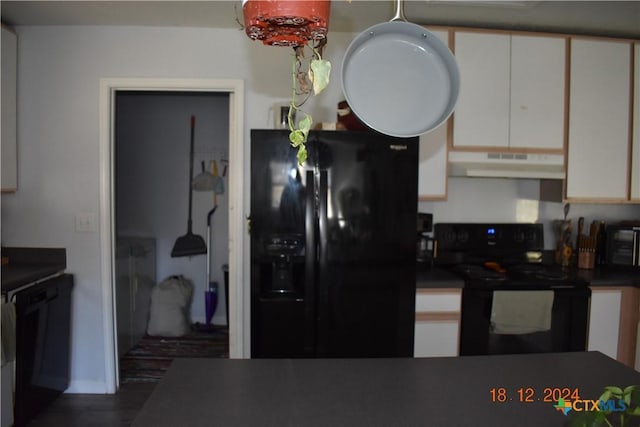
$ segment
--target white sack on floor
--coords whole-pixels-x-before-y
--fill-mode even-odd
[[[147,332],[150,336],[161,336],[174,337],[186,335],[190,330],[190,308],[193,292],[193,285],[192,281],[181,276],[170,276],[154,287],[151,292],[151,302],[149,322]]]

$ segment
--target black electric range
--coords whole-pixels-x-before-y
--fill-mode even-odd
[[[544,289],[578,287],[585,287],[589,284],[585,280],[578,278],[572,270],[565,269],[560,266],[543,262],[544,243],[543,224],[501,223],[440,223],[435,225],[434,237],[437,242],[438,253],[434,264],[459,276],[465,280],[465,287],[496,289]]]
[[[462,311],[460,333],[460,355],[535,353],[577,351],[586,351],[587,328],[590,291],[587,282],[576,277],[572,271],[543,262],[544,242],[543,224],[503,223],[439,223],[434,226],[434,236],[438,249],[434,264],[463,278],[465,283],[462,295]],[[509,318],[504,318],[506,311]]]

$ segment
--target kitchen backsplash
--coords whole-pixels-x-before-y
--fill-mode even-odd
[[[456,178],[450,177],[448,181],[448,201],[420,202],[418,205],[419,211],[433,213],[433,222],[540,222],[544,224],[545,249],[553,249],[555,242],[552,226],[552,221],[563,218],[563,203],[539,201],[539,180],[487,178]],[[608,223],[631,219],[640,219],[640,205],[606,204],[582,204],[573,203],[567,218],[573,218],[576,225],[580,216],[585,217],[585,223],[590,224],[592,220],[602,220]]]

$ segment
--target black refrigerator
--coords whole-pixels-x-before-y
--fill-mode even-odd
[[[374,132],[332,131],[311,131],[307,142],[308,158],[304,165],[297,165],[296,150],[290,146],[287,130],[251,130],[251,200],[250,225],[251,247],[251,353],[254,358],[343,357],[412,357],[415,313],[418,138],[396,138]]]

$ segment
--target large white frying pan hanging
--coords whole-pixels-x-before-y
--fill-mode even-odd
[[[404,16],[402,0],[396,0],[396,14],[390,21],[369,27],[352,41],[346,51],[342,66],[342,86],[346,101],[360,120],[373,129],[384,134],[399,137],[413,137],[429,132],[447,120],[453,111],[458,97],[460,83],[459,70],[454,56],[442,40],[421,26],[407,21]]]

